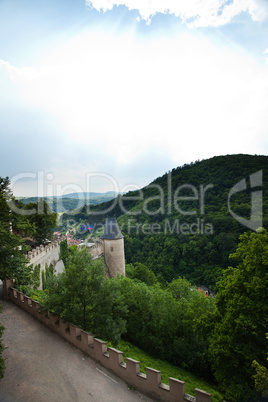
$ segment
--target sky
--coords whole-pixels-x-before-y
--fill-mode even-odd
[[[241,153],[268,155],[268,0],[34,0],[0,0],[0,177],[10,176],[14,196],[45,196],[87,191],[99,192],[112,191],[122,192],[143,187],[170,170],[184,164],[220,155]]]

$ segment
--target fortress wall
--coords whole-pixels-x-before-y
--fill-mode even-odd
[[[102,256],[104,251],[103,247],[103,243],[99,241],[96,241],[94,245],[89,248],[89,252],[94,260]]]
[[[84,331],[80,328],[70,323],[64,323],[60,317],[49,312],[43,310],[39,303],[26,296],[12,287],[11,282],[5,284],[8,289],[8,299],[45,325],[51,329],[105,367],[110,370],[133,387],[156,400],[168,402],[185,402],[185,400],[199,402],[211,402],[211,394],[198,389],[195,390],[195,398],[185,394],[185,382],[172,378],[169,379],[170,386],[161,383],[161,372],[150,368],[146,368],[146,374],[140,373],[140,363],[134,359],[126,358],[126,363],[123,362],[123,352],[113,348],[107,348],[107,343],[101,340],[96,338],[90,333]]]
[[[42,246],[37,247],[28,253],[27,256],[29,260],[29,265],[33,264],[33,268],[34,267],[39,264],[40,264],[40,285],[41,283],[40,289],[42,286],[42,278],[41,274],[43,270],[45,271],[46,264],[49,265],[54,261],[58,261],[59,260],[60,248],[60,243],[67,238],[64,236],[52,242],[45,246],[41,245]]]
[[[29,264],[33,264],[33,266],[36,266],[37,264],[41,264],[41,266],[46,263],[50,265],[50,262],[54,260],[58,261],[59,254],[60,248],[60,244],[64,239],[65,241],[65,236],[60,237],[62,238],[57,239],[45,246],[42,245],[32,250],[27,253],[27,256],[29,260]]]

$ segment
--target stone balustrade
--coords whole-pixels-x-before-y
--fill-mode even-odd
[[[211,402],[211,394],[198,389],[195,390],[195,397],[185,394],[185,383],[177,379],[169,378],[169,387],[161,382],[161,372],[150,368],[146,368],[146,374],[140,373],[140,363],[134,359],[126,358],[126,363],[123,362],[123,352],[113,348],[107,348],[107,343],[94,337],[93,335],[70,323],[66,323],[58,316],[43,310],[40,304],[13,288],[11,281],[7,286],[7,295],[9,300],[13,302],[28,313],[41,322],[92,358],[121,378],[128,384],[143,393],[159,401],[174,402],[183,402],[187,401],[204,402]]]

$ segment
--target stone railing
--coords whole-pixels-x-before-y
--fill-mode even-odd
[[[198,402],[211,402],[211,394],[198,389],[195,390],[195,397],[185,394],[185,382],[173,378],[169,378],[169,387],[161,382],[161,372],[150,368],[146,368],[146,374],[140,373],[140,363],[134,359],[126,358],[126,363],[123,362],[123,352],[113,348],[107,348],[107,343],[99,339],[94,338],[93,335],[72,324],[64,322],[60,317],[49,312],[43,310],[40,304],[10,286],[12,282],[9,282],[9,288],[7,284],[7,298],[14,303],[68,341],[84,352],[89,356],[122,379],[128,384],[143,393],[159,401],[174,402],[183,402],[187,401]]]

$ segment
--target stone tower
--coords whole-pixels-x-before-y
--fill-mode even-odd
[[[108,276],[111,277],[115,277],[119,274],[125,276],[125,266],[124,243],[124,238],[121,232],[117,223],[116,218],[108,218],[107,217],[103,235],[100,237],[103,241],[103,249],[105,262]]]

